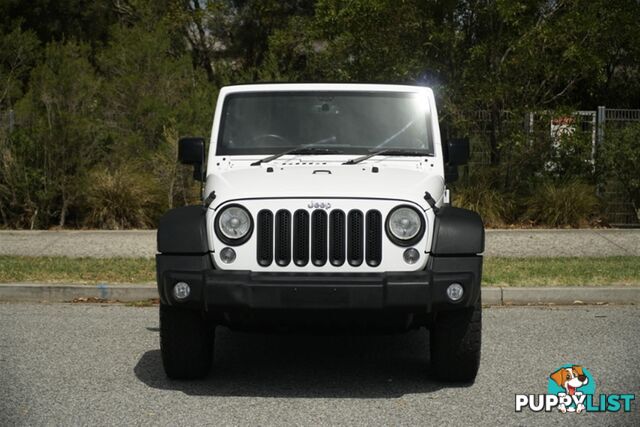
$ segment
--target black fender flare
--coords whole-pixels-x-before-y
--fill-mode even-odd
[[[483,222],[479,214],[470,210],[448,206],[439,209],[435,217],[434,232],[431,253],[436,256],[461,255],[476,255],[484,252],[485,242],[485,232]]]
[[[157,249],[159,253],[166,254],[203,254],[209,252],[206,224],[206,208],[199,205],[174,208],[168,211],[160,218],[157,234]]]

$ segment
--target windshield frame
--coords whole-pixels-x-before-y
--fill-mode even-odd
[[[285,146],[265,147],[264,152],[238,153],[221,152],[223,137],[227,123],[225,119],[228,113],[229,101],[238,97],[249,96],[280,97],[301,95],[332,96],[369,96],[420,97],[424,97],[425,106],[424,117],[424,123],[426,128],[427,148],[424,156],[435,156],[435,138],[432,127],[432,117],[433,112],[425,93],[421,91],[405,90],[367,90],[347,89],[347,90],[323,88],[322,90],[313,89],[272,90],[266,91],[262,90],[234,92],[226,94],[223,100],[216,139],[214,156],[267,156],[276,154],[283,149],[295,149],[297,146]],[[320,148],[333,148],[344,150],[343,156],[362,155],[388,147],[384,146],[361,146],[336,144],[334,145],[319,145]],[[303,148],[310,143],[304,140],[296,148]],[[409,147],[396,147],[400,149],[409,149]]]

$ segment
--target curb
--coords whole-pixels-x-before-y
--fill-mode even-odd
[[[593,304],[640,304],[640,287],[626,287],[622,286],[600,287],[566,286],[568,287],[488,287],[482,288],[482,305],[504,306],[511,305],[543,305],[547,304],[566,305]]]
[[[568,305],[579,304],[640,304],[640,287],[482,287],[482,301],[484,305],[496,306],[509,305],[525,305],[548,304]],[[139,301],[159,298],[155,284],[140,284],[118,285],[109,284],[89,285],[15,283],[14,283],[0,284],[0,302],[67,302],[90,299],[126,302]]]
[[[502,305],[543,304],[557,304],[561,305],[582,304],[599,304],[603,303],[622,304],[636,304],[640,303],[640,288],[636,287],[550,287],[542,288],[538,287],[522,288],[503,287],[502,289]]]
[[[124,285],[103,284],[91,285],[47,284],[17,283],[0,284],[0,302],[71,302],[78,299],[115,300],[123,302],[140,301],[158,298],[158,292],[155,284],[143,285],[138,284]]]

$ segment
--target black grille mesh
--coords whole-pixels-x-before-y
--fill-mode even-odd
[[[291,212],[284,210],[280,210],[276,213],[275,220],[275,261],[280,266],[285,266],[289,264],[291,260]]]
[[[293,257],[294,263],[298,266],[305,266],[309,260],[309,213],[304,210],[298,210],[294,213],[293,224]]]
[[[367,212],[366,219],[366,261],[369,266],[375,267],[380,264],[382,256],[382,216],[380,212],[372,210]]]
[[[339,210],[335,210],[330,213],[329,220],[330,225],[329,236],[330,253],[329,255],[330,261],[332,265],[337,266],[344,264],[345,260],[345,215],[343,211]]]
[[[258,213],[257,220],[257,259],[260,266],[268,266],[271,264],[273,257],[273,214],[268,210],[262,210]]]
[[[355,266],[361,265],[363,261],[363,246],[364,226],[363,213],[358,210],[351,210],[348,215],[348,236],[347,240],[348,252],[348,261],[350,265]]]
[[[323,266],[327,260],[327,213],[322,210],[316,210],[312,213],[311,222],[311,259],[313,264],[317,266]]]

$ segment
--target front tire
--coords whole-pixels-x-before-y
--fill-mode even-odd
[[[203,315],[200,311],[186,310],[166,305],[160,303],[160,345],[163,365],[166,375],[172,379],[197,379],[206,377],[210,370],[212,362],[215,328]]]
[[[458,382],[474,382],[479,368],[481,349],[481,303],[479,299],[474,306],[460,310],[439,313],[430,329],[430,351],[432,372],[439,380]]]

